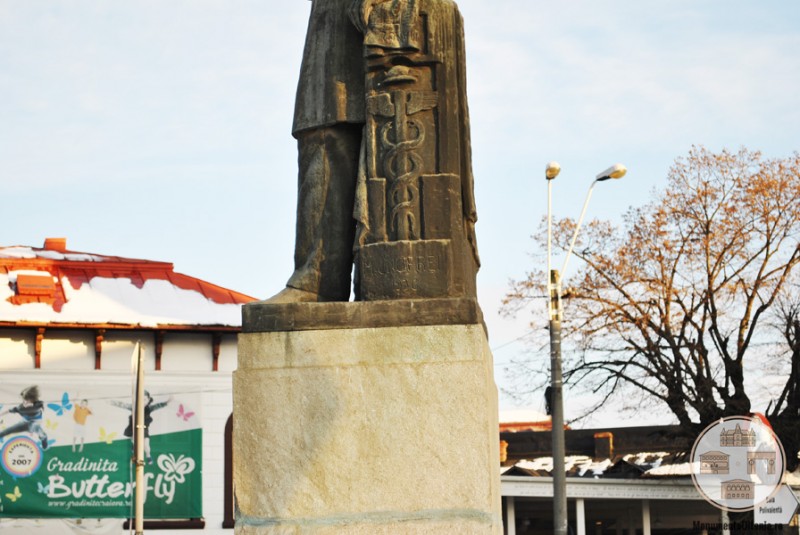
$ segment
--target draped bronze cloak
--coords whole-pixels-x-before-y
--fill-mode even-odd
[[[363,297],[369,299],[436,297],[475,297],[475,277],[479,264],[474,229],[477,218],[473,189],[469,117],[466,94],[465,56],[462,18],[455,3],[449,0],[377,0],[367,12],[364,54],[366,65],[366,120],[355,212],[359,224],[357,250]]]

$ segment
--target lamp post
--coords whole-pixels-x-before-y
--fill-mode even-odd
[[[567,535],[567,515],[563,397],[562,388],[563,387],[561,361],[561,325],[563,313],[561,299],[561,275],[565,272],[595,184],[610,179],[622,178],[627,172],[625,165],[617,164],[598,174],[590,186],[568,250],[561,271],[551,269],[552,237],[552,182],[560,172],[560,165],[553,161],[546,166],[546,177],[548,185],[547,235],[547,261],[549,304],[549,323],[551,378],[550,393],[552,449],[553,459],[553,532],[557,535]]]

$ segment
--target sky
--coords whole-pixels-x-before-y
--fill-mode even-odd
[[[261,299],[281,290],[292,269],[296,191],[296,145],[290,134],[296,85],[310,4],[307,0],[59,0],[0,0],[0,184],[2,188],[0,244],[40,246],[46,237],[67,237],[70,250],[174,262],[176,270]],[[800,5],[794,1],[625,0],[463,0],[458,3],[465,20],[468,86],[481,265],[478,290],[493,349],[501,409],[520,404],[544,411],[542,396],[517,400],[501,392],[510,385],[505,364],[523,355],[547,366],[548,356],[525,345],[524,335],[531,315],[546,315],[545,302],[533,303],[514,318],[500,316],[499,307],[510,280],[521,277],[544,258],[531,238],[546,212],[545,165],[555,159],[563,168],[554,186],[554,215],[577,217],[593,176],[618,161],[628,166],[628,176],[595,187],[587,217],[617,220],[629,207],[644,204],[653,190],[663,186],[671,163],[697,144],[715,150],[745,146],[779,158],[800,150]],[[565,405],[568,420],[579,410],[568,389]],[[621,421],[611,408],[593,422]]]

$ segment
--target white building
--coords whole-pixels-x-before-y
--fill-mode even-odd
[[[567,516],[571,534],[579,535],[720,535],[727,532],[717,527],[731,522],[729,515],[710,503],[693,484],[690,456],[693,440],[677,426],[643,426],[622,428],[579,429],[565,431]],[[501,449],[504,453],[501,469],[504,535],[547,535],[553,533],[553,480],[552,437],[544,417],[536,422],[535,415],[522,418],[520,424],[501,417]],[[728,458],[722,452],[709,452],[707,468],[709,472],[727,467]],[[753,492],[749,482],[736,480],[726,490],[731,493]],[[800,475],[800,471],[785,474],[784,481],[798,494]],[[784,527],[783,533],[798,533],[797,517],[789,509],[796,501],[786,508],[792,527]]]
[[[254,298],[175,272],[171,263],[71,252],[63,239],[48,239],[42,248],[23,246],[0,247],[0,436],[0,447],[6,455],[0,467],[0,528],[5,533],[122,533],[124,518],[58,518],[81,514],[96,517],[103,507],[117,507],[125,497],[125,486],[113,484],[114,473],[105,484],[100,459],[117,464],[118,472],[128,471],[130,442],[125,438],[132,387],[131,360],[137,341],[144,347],[146,386],[153,398],[152,461],[147,470],[154,473],[147,502],[156,516],[182,515],[150,521],[149,527],[172,532],[172,527],[201,527],[204,533],[230,533],[232,508],[230,476],[225,470],[231,455],[226,436],[231,426],[231,373],[236,366],[236,338],[241,326],[241,305]],[[23,390],[37,385],[42,409],[34,423],[22,417]],[[12,463],[41,463],[36,469],[18,473]],[[14,460],[12,450],[34,457]],[[175,437],[202,437],[184,444]]]

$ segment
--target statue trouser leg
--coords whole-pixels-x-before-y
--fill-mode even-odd
[[[298,133],[298,200],[295,257],[295,269],[286,286],[317,294],[320,301],[348,300],[350,293],[355,227],[353,211],[362,126],[354,124],[341,124]]]

